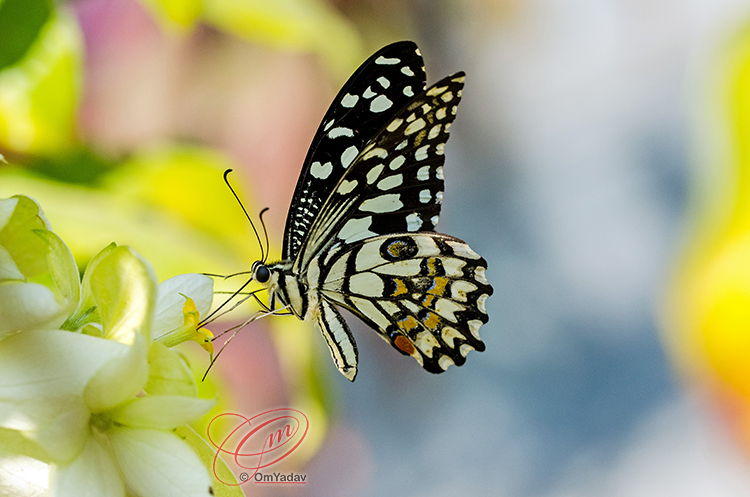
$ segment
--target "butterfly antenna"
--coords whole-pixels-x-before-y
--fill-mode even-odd
[[[266,259],[270,252],[270,248],[269,239],[266,226],[262,215],[270,209],[266,206],[259,214],[259,218],[263,229],[264,235],[266,242]],[[267,260],[263,257],[262,261],[264,264]]]
[[[259,234],[255,226],[250,217],[243,204],[228,180],[228,174],[234,170],[228,168],[224,173],[223,177],[225,182],[232,193],[238,202],[244,213],[251,225],[259,244],[261,252],[261,260],[264,261],[266,256]]]

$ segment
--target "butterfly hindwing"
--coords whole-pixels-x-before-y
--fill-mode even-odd
[[[298,267],[304,267],[316,251],[338,240],[349,244],[368,237],[397,232],[433,231],[437,224],[444,191],[444,148],[461,96],[465,74],[457,73],[442,80],[415,97],[411,103],[393,116],[360,152],[343,175],[313,224],[301,250]]]
[[[416,94],[423,92],[425,85],[425,76],[422,58],[414,42],[405,41],[392,44],[382,49],[369,58],[350,78],[333,101],[319,127],[306,157],[292,200],[286,223],[282,257],[286,260],[294,259],[310,227],[324,202],[358,153],[365,145],[391,118],[394,112],[408,105]]]
[[[494,291],[485,277],[486,261],[470,249],[468,245],[455,237],[431,232],[401,233],[369,238],[350,245],[340,244],[314,262],[320,294],[323,298],[350,310],[378,332],[398,350],[415,358],[423,368],[433,373],[443,372],[451,365],[462,365],[469,351],[476,350],[483,351],[485,347],[477,331],[488,319],[484,302]]]

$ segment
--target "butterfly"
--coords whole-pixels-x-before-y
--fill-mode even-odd
[[[365,61],[343,86],[323,118],[305,159],[286,220],[281,262],[267,264],[264,256],[252,266],[251,279],[261,283],[269,293],[269,309],[285,308],[300,319],[311,321],[322,333],[338,370],[352,382],[357,374],[358,354],[356,343],[337,306],[348,310],[374,329],[400,353],[412,356],[427,371],[440,374],[451,365],[463,365],[470,350],[485,350],[477,330],[488,321],[485,301],[494,292],[485,275],[487,262],[460,239],[435,232],[444,191],[444,148],[461,98],[465,74],[459,71],[427,88],[423,61],[417,46],[408,40],[387,45]]]

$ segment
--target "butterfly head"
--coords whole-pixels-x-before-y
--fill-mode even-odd
[[[252,267],[252,278],[260,283],[264,284],[268,282],[271,276],[271,273],[268,267],[261,261],[256,261]]]

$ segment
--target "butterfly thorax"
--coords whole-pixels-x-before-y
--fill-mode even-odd
[[[311,300],[316,299],[314,292],[309,292],[308,285],[304,278],[293,273],[293,261],[283,261],[266,265],[258,261],[253,266],[253,279],[257,280],[267,289],[269,297],[269,308],[273,310],[283,307],[288,307],[299,319],[304,319],[310,307]]]

